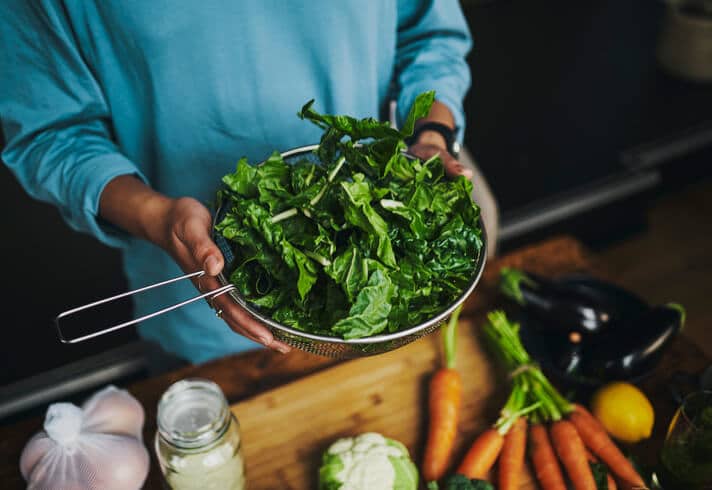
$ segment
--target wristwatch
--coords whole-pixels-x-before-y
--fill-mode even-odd
[[[456,139],[457,128],[454,129],[442,123],[432,122],[426,122],[418,126],[411,137],[405,141],[410,145],[414,144],[418,139],[421,133],[425,131],[434,131],[442,135],[446,142],[446,148],[452,156],[457,157],[459,154],[461,146]]]

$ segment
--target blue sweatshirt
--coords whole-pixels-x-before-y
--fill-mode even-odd
[[[57,206],[69,225],[123,251],[125,272],[132,288],[180,275],[181,271],[166,253],[105,223],[98,216],[98,200],[105,185],[116,176],[133,173],[157,190],[172,197],[192,196],[207,203],[212,200],[222,175],[231,171],[241,155],[256,163],[273,151],[319,142],[320,130],[294,115],[308,99],[316,99],[315,109],[321,112],[380,117],[389,100],[397,101],[397,117],[402,120],[416,95],[434,88],[437,98],[453,111],[458,127],[463,128],[462,100],[471,82],[465,58],[472,42],[457,0],[408,1],[384,0],[4,0],[0,24],[0,117],[7,144],[1,157],[30,195]],[[257,346],[233,332],[201,301],[140,325],[140,334],[195,363]],[[179,286],[138,295],[134,313],[140,316],[197,293],[189,282]]]

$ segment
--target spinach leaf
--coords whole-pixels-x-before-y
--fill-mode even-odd
[[[347,339],[364,337],[374,335],[385,330],[391,307],[391,298],[394,293],[395,289],[389,277],[378,268],[371,275],[366,286],[360,290],[353,305],[349,311],[349,316],[340,320],[333,326],[332,330]]]
[[[377,213],[371,205],[373,197],[369,184],[364,179],[363,174],[354,174],[352,182],[341,181],[341,185],[346,197],[344,204],[345,217],[348,222],[366,232],[371,239],[375,238],[377,245],[377,254],[384,264],[396,268],[396,261],[388,233],[388,226],[381,216]]]
[[[231,190],[243,197],[256,197],[257,189],[255,183],[255,177],[257,173],[257,169],[249,165],[246,158],[243,158],[238,161],[236,172],[232,174],[225,175],[222,180],[225,185]]]
[[[435,99],[435,91],[428,91],[417,96],[415,101],[409,112],[401,130],[401,134],[405,137],[412,135],[417,120],[427,116]]]
[[[314,99],[305,104],[297,115],[302,119],[308,119],[322,128],[333,132],[328,136],[332,137],[339,133],[350,136],[352,140],[356,141],[368,138],[374,138],[378,139],[387,138],[391,138],[400,139],[401,133],[397,130],[392,128],[388,122],[382,122],[372,118],[358,119],[344,115],[323,115],[318,113],[312,109]],[[330,139],[329,144],[335,144]]]

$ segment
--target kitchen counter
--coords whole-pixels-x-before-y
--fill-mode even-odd
[[[220,385],[231,403],[242,400],[331,366],[340,361],[315,356],[298,351],[286,355],[265,351],[257,351],[228,357],[201,365],[182,368],[166,374],[134,383],[126,387],[142,404],[146,411],[146,424],[144,430],[144,440],[151,453],[155,424],[156,405],[161,395],[172,382],[189,377],[202,377],[211,379]],[[497,274],[502,265],[524,267],[530,270],[553,275],[584,271],[615,280],[616,272],[609,270],[574,240],[566,237],[551,240],[517,251],[487,265],[481,285],[467,302],[463,317],[494,307],[497,300],[496,288]],[[699,349],[682,335],[674,343],[653,375],[641,385],[654,404],[656,412],[656,425],[652,439],[633,447],[632,451],[644,461],[652,461],[659,450],[669,420],[675,408],[668,391],[667,380],[674,371],[697,372],[711,362]],[[19,457],[25,442],[42,426],[42,419],[34,417],[0,428],[0,481],[3,489],[24,488],[24,482],[19,472]],[[154,489],[162,488],[159,468],[153,454],[151,469],[145,488]]]

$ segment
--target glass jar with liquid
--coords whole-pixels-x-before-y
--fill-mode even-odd
[[[656,481],[663,490],[712,490],[712,391],[700,391],[687,396],[671,421],[668,432],[661,454],[661,467],[654,477]]]
[[[158,428],[155,439],[155,450],[166,482],[172,490],[242,490],[246,488],[240,436],[238,422],[230,410],[223,393],[215,383],[202,379],[187,379],[174,383],[163,395],[158,406],[157,422]]]

